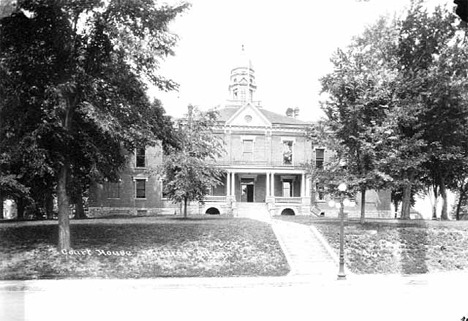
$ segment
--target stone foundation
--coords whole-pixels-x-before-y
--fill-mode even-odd
[[[104,217],[111,216],[137,216],[158,215],[162,215],[162,209],[156,208],[152,208],[148,209],[144,208],[138,208],[128,207],[124,208],[102,207],[90,207],[86,215],[90,218]]]

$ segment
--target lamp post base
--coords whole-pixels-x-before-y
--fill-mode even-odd
[[[337,279],[338,280],[346,280],[346,274],[342,273],[344,274],[339,273]]]

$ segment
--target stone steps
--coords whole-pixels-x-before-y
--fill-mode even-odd
[[[236,202],[237,217],[249,218],[269,222],[271,218],[269,213],[267,209],[267,205],[264,203],[248,203]]]
[[[319,275],[329,277],[334,277],[337,272],[336,258],[332,253],[330,248],[326,248],[327,245],[311,230],[311,227],[299,224],[286,222],[278,220],[273,220],[272,226],[290,266],[291,271],[288,275],[295,276]]]

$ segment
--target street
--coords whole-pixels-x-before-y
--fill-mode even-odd
[[[109,280],[28,281],[24,282],[4,281],[0,284],[0,321],[19,320],[214,320],[435,320],[460,320],[468,315],[468,299],[466,295],[467,276],[463,274],[445,274],[440,276],[406,277],[364,277],[354,276],[348,281],[317,280],[304,278],[286,282],[286,278],[271,279],[265,278],[259,280],[244,278],[222,280],[212,279]]]

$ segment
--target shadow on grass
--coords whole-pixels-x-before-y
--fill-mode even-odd
[[[403,274],[423,274],[429,272],[426,262],[427,258],[427,251],[426,246],[428,243],[428,236],[427,223],[423,221],[412,223],[403,221],[397,224],[401,245],[401,266]]]
[[[368,219],[366,223],[362,226],[368,229],[374,229],[376,230],[392,228],[397,231],[400,244],[400,248],[401,252],[400,257],[400,261],[401,273],[405,275],[410,274],[422,274],[430,272],[427,265],[428,254],[427,256],[427,245],[429,240],[428,231],[428,223],[423,220],[387,220],[375,219],[377,220]],[[355,225],[359,225],[358,220],[349,220]]]

